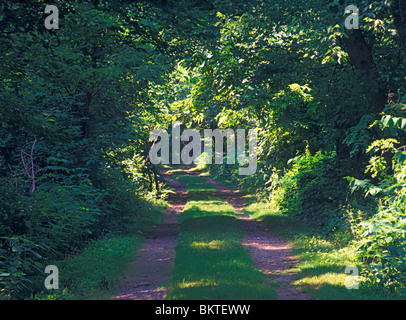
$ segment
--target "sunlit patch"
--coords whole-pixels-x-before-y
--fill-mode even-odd
[[[207,280],[201,280],[199,281],[185,281],[181,283],[178,284],[178,288],[183,289],[187,288],[200,287],[208,286],[209,285],[214,286],[218,285],[214,282],[209,284]]]
[[[329,272],[321,275],[310,277],[305,277],[293,283],[296,285],[300,285],[311,286],[315,288],[316,290],[320,288],[322,286],[327,285],[339,287],[344,287],[345,285],[345,280],[348,275],[345,274]]]
[[[224,241],[214,240],[213,240],[209,242],[203,242],[195,241],[190,244],[190,247],[197,249],[204,249],[219,250],[223,248],[224,248],[225,244]]]

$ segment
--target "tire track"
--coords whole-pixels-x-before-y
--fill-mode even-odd
[[[179,231],[179,225],[177,216],[182,210],[187,201],[187,196],[186,187],[177,181],[172,179],[165,172],[161,175],[173,186],[175,192],[169,196],[168,201],[171,205],[163,222],[157,226],[148,234],[143,246],[135,255],[134,259],[127,269],[124,276],[125,280],[120,283],[119,288],[119,293],[111,300],[163,300],[167,294],[167,290],[164,286],[171,278],[171,272],[173,267],[175,255],[175,248]]]
[[[272,283],[278,283],[276,290],[278,295],[283,300],[313,300],[307,294],[298,291],[292,284],[293,278],[297,273],[293,271],[298,261],[296,257],[292,254],[290,245],[277,237],[271,233],[265,223],[253,220],[243,213],[243,209],[245,204],[238,190],[231,190],[225,186],[211,178],[206,178],[207,183],[216,186],[218,190],[218,196],[234,207],[238,217],[239,226],[245,234],[242,243],[248,250],[255,265],[264,275],[266,279]]]

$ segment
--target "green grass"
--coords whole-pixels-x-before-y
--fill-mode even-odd
[[[239,230],[234,209],[228,204],[215,196],[216,187],[206,184],[203,177],[185,174],[182,170],[177,170],[172,177],[186,184],[190,199],[179,217],[181,231],[178,238],[173,276],[168,286],[169,292],[167,299],[178,300],[184,299],[197,300],[207,299],[212,300],[240,300],[261,299],[268,300],[277,299],[275,289],[253,265],[252,259],[241,243],[243,233]],[[272,209],[267,203],[257,202],[255,195],[247,195],[243,198],[247,204],[244,212],[255,219],[264,221],[272,232],[292,244],[294,254],[300,258],[294,284],[303,288],[312,297],[329,300],[386,299],[374,288],[361,288],[357,290],[347,290],[344,285],[347,275],[344,271],[346,266],[358,265],[355,255],[355,247],[339,237],[328,238],[318,235],[317,231],[305,226],[289,216]],[[127,216],[117,223],[116,231],[108,237],[102,237],[90,245],[81,254],[53,263],[59,267],[60,289],[54,292],[45,291],[32,298],[37,299],[105,299],[115,295],[115,285],[135,253],[141,246],[144,240],[143,233],[162,221],[166,207],[158,206],[138,217]],[[39,284],[43,287],[43,276]]]
[[[134,253],[140,248],[144,241],[144,232],[150,230],[157,224],[162,222],[166,208],[165,204],[160,206],[145,208],[148,212],[144,212],[144,214],[137,217],[126,217],[118,224],[122,226],[120,231],[116,230],[116,232],[100,238],[91,243],[88,247],[79,254],[66,259],[53,262],[59,269],[59,285],[60,289],[53,292],[47,291],[43,291],[36,295],[33,299],[43,299],[82,300],[107,299],[114,295],[117,289],[116,285],[120,279],[125,269],[132,260]],[[41,278],[41,286],[43,286],[43,278]]]
[[[255,202],[248,205],[244,211],[254,219],[264,221],[268,226],[271,231],[282,239],[291,243],[293,252],[299,259],[298,272],[294,284],[303,287],[306,292],[311,296],[321,300],[347,300],[388,299],[376,288],[368,288],[364,287],[360,284],[358,289],[349,290],[345,286],[346,278],[350,275],[345,273],[346,266],[357,266],[360,270],[361,265],[356,258],[356,247],[355,243],[350,242],[342,235],[338,234],[328,237],[321,235],[315,230],[309,227],[289,216],[281,213],[273,209],[266,203],[261,203]]]
[[[134,253],[143,244],[143,238],[140,234],[130,236],[116,236],[109,238],[100,239],[90,246],[80,255],[67,260],[61,270],[61,283],[65,290],[65,299],[101,299],[108,297],[115,288],[115,282],[117,282],[126,265],[130,262]]]
[[[166,299],[177,300],[181,299],[194,300],[207,299],[211,300],[244,299],[277,299],[274,288],[265,285],[265,280],[261,272],[255,268],[247,251],[241,243],[242,234],[237,225],[236,215],[233,207],[223,201],[218,199],[212,194],[213,190],[212,186],[204,184],[204,179],[197,176],[180,176],[179,180],[188,185],[188,192],[192,198],[185,207],[183,212],[179,217],[181,224],[181,229],[176,248],[176,256],[172,279],[169,285],[169,293]]]
[[[218,189],[216,187],[212,185],[208,185],[205,181],[205,179],[201,177],[196,175],[180,174],[174,177],[176,179],[187,187],[187,190],[188,194],[194,193],[207,192],[215,193]]]

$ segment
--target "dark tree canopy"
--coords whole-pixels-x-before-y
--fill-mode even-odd
[[[230,179],[241,188],[253,191],[283,210],[329,231],[341,228],[355,237],[368,236],[371,242],[362,248],[367,263],[379,264],[386,282],[404,290],[405,177],[406,0],[381,1],[357,0],[350,3],[359,9],[359,30],[345,28],[347,1],[267,1],[167,0],[139,1],[53,1],[59,12],[59,29],[49,29],[44,26],[46,1],[2,1],[0,8],[0,257],[0,295],[23,298],[30,294],[28,279],[44,267],[42,262],[69,255],[74,247],[80,250],[124,216],[143,216],[163,194],[164,184],[160,176],[160,166],[152,164],[147,157],[152,143],[148,135],[154,128],[168,128],[175,119],[183,121],[184,127],[221,129],[258,128],[258,166],[254,176],[239,176],[237,165],[213,165],[208,168],[211,174]],[[367,214],[355,235],[344,222],[346,209],[363,210],[367,207]],[[368,203],[360,189],[373,198]],[[394,269],[385,269],[388,261],[395,264]],[[378,227],[389,223],[392,231]]]

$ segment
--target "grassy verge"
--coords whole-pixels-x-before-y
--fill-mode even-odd
[[[271,231],[282,239],[292,244],[293,252],[299,259],[298,268],[299,272],[296,277],[295,285],[303,287],[310,296],[323,300],[347,300],[388,299],[375,288],[365,288],[360,285],[355,289],[348,290],[345,286],[347,277],[354,274],[345,272],[346,268],[350,266],[361,267],[355,256],[356,249],[356,245],[350,242],[346,239],[338,235],[328,238],[324,236],[318,235],[317,230],[307,227],[293,218],[274,210],[266,203],[251,202],[248,197],[247,203],[251,203],[246,207],[245,212],[255,219],[264,221],[269,227]]]
[[[203,179],[197,176],[189,176],[181,175],[177,178],[187,185],[190,199],[179,219],[181,223],[181,230],[176,248],[176,257],[172,280],[169,286],[170,291],[167,299],[213,300],[240,299],[277,299],[274,288],[265,286],[263,276],[254,266],[248,253],[241,243],[242,233],[238,228],[234,208],[223,201],[216,198],[213,194],[213,186],[206,185]]]
[[[149,208],[148,213],[138,217],[127,217],[122,221],[118,223],[122,227],[106,236],[100,238],[92,242],[84,251],[79,254],[66,259],[53,262],[58,268],[59,272],[59,290],[45,290],[36,295],[33,299],[45,299],[80,300],[107,299],[115,294],[116,285],[126,267],[131,261],[134,254],[141,246],[144,240],[144,232],[149,230],[155,225],[162,222],[166,208],[166,204],[162,203],[155,207]],[[40,285],[43,286],[44,279],[42,277]]]

